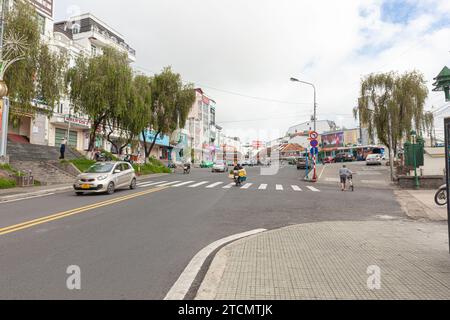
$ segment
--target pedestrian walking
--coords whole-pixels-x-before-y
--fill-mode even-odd
[[[347,168],[346,165],[343,165],[343,167],[339,169],[339,174],[340,178],[341,186],[342,191],[345,191],[346,187],[346,185],[348,177],[352,175],[352,171]]]
[[[65,136],[61,141],[60,150],[60,159],[65,159],[65,155],[67,140]]]

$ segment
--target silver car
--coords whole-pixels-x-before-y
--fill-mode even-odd
[[[100,162],[95,164],[83,173],[77,176],[73,186],[77,195],[82,195],[85,193],[98,193],[105,192],[108,194],[113,194],[116,188],[125,188],[136,189],[136,178],[134,169],[128,162]]]

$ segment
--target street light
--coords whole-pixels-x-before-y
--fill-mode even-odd
[[[411,131],[412,145],[413,158],[414,166],[415,183],[415,187],[418,188],[419,188],[419,181],[417,173],[417,164],[416,153],[415,149],[417,138],[417,134],[415,130]]]
[[[317,97],[316,93],[316,89],[315,85],[309,82],[303,81],[296,78],[291,77],[290,80],[291,81],[293,82],[297,82],[309,85],[313,87],[314,91],[314,114],[313,118],[314,122],[314,131],[315,133],[317,129],[316,125],[317,119],[317,104],[316,97]],[[313,158],[314,160],[314,172],[312,180],[315,182],[316,180],[317,182],[316,163],[316,158],[315,154]]]
[[[314,131],[316,131],[316,122],[317,118],[316,113],[317,109],[316,96],[316,88],[314,84],[297,79],[292,77],[291,79],[290,77],[290,81],[295,82],[297,82],[309,85],[313,87],[314,91]]]

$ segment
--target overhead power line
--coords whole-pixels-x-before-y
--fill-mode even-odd
[[[209,89],[228,94],[242,97],[250,99],[268,102],[281,104],[298,105],[313,105],[313,102],[299,102],[287,101],[275,99],[264,97],[255,96],[246,94],[225,89],[222,89],[205,84],[204,84],[194,81],[193,81],[186,80],[182,82],[189,83],[194,83],[198,86],[200,87]],[[140,66],[135,65],[136,68],[141,70],[155,74],[158,73]]]

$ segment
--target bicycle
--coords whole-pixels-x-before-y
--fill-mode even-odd
[[[347,178],[347,182],[349,186],[349,190],[350,188],[352,192],[354,191],[353,176],[354,175],[349,175]]]

